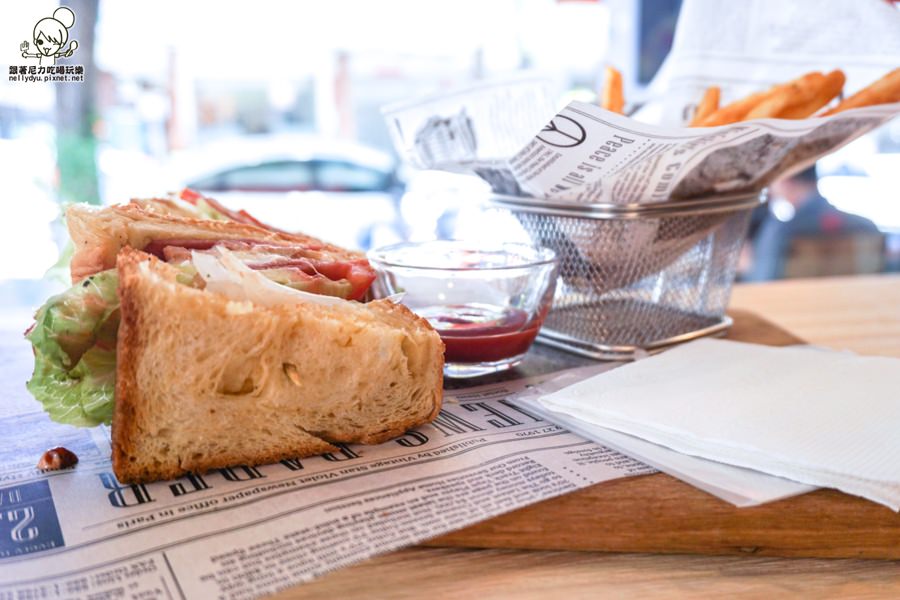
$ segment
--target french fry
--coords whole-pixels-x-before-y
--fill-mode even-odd
[[[900,68],[897,68],[871,84],[841,102],[836,106],[823,114],[822,116],[828,116],[842,112],[848,109],[900,101]]]
[[[790,92],[796,93],[817,81],[821,81],[822,74],[817,72],[811,72],[784,84],[776,85],[766,91],[758,92],[727,105],[700,121],[697,126],[706,127],[725,125],[744,120],[761,104],[779,97],[785,93],[785,88]]]
[[[758,104],[745,116],[744,120],[767,118],[777,118],[791,107],[808,102],[814,98],[818,89],[824,85],[826,78],[821,72],[811,72],[787,83],[772,88],[771,93],[766,99]]]
[[[771,95],[772,90],[762,92],[758,92],[739,100],[725,106],[716,111],[699,122],[696,126],[705,127],[710,127],[729,124],[742,120],[752,109]]]
[[[778,116],[779,118],[790,119],[801,119],[809,117],[825,106],[834,98],[840,94],[846,79],[844,72],[840,70],[834,70],[826,75],[824,81],[812,98],[802,103],[789,107]]]
[[[719,106],[721,92],[719,86],[711,86],[706,89],[701,100],[698,105],[693,118],[689,126],[693,127],[713,113],[718,110]]]
[[[610,66],[606,66],[604,76],[604,82],[601,95],[601,107],[607,110],[621,114],[623,113],[624,105],[624,100],[622,78],[621,72]]]

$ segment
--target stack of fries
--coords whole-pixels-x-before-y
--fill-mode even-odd
[[[846,78],[844,72],[838,69],[829,73],[811,72],[788,82],[774,86],[765,91],[759,92],[720,107],[721,92],[719,86],[710,86],[705,92],[697,107],[689,127],[709,127],[725,125],[741,121],[765,118],[802,119],[813,116],[829,116],[849,109],[878,104],[900,102],[900,67],[851,96],[841,101],[834,107],[817,114],[836,98],[841,96]],[[621,73],[613,67],[606,67],[603,87],[600,96],[600,105],[607,110],[622,114],[625,105]]]

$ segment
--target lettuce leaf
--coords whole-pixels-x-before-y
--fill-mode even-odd
[[[37,312],[34,325],[26,335],[33,346],[36,367],[27,388],[56,422],[79,426],[93,426],[111,422],[114,403],[116,364],[115,348],[119,319],[119,302],[116,292],[118,281],[115,269],[99,273],[84,280],[63,293],[49,299]]]
[[[208,203],[203,197],[200,197],[194,206],[201,218],[205,219],[221,221],[230,221],[231,219],[226,215],[219,211]]]

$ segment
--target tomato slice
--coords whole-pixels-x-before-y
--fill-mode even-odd
[[[184,188],[179,195],[181,199],[186,201],[196,206],[196,202],[203,197],[201,194],[189,188]]]
[[[345,278],[351,283],[352,289],[350,299],[357,300],[362,300],[376,277],[374,269],[369,265],[367,261],[363,261],[359,264],[352,264],[350,269]]]

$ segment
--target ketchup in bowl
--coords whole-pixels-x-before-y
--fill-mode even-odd
[[[544,316],[539,314],[529,320],[529,313],[522,309],[472,303],[459,305],[437,306],[417,309],[417,313],[428,320],[445,343],[445,361],[463,363],[494,362],[524,354],[535,339]]]
[[[552,303],[557,273],[556,259],[553,250],[527,244],[436,240],[429,242],[405,242],[370,251],[368,257],[378,276],[375,294],[384,297],[395,295],[403,297],[400,301],[431,324],[445,343],[444,375],[453,378],[475,377],[511,368],[520,362],[535,339]]]

